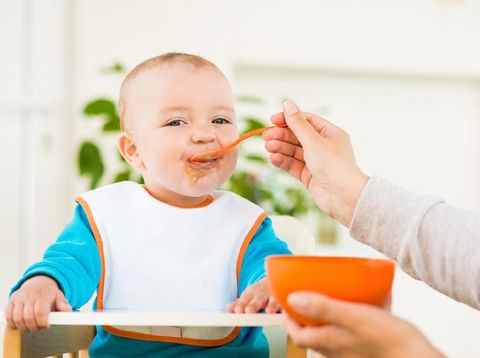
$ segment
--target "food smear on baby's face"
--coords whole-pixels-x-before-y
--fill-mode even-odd
[[[187,161],[185,166],[185,170],[186,174],[189,179],[190,183],[193,185],[197,183],[199,179],[209,174],[213,170],[218,170],[221,168],[219,164],[220,164],[220,159],[212,159],[214,160],[202,161]]]

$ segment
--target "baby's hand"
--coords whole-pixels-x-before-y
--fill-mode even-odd
[[[5,314],[7,322],[10,327],[22,330],[34,331],[40,329],[46,329],[49,327],[47,318],[50,311],[72,311],[71,307],[66,300],[64,295],[58,286],[55,280],[47,276],[39,275],[31,278],[24,282],[21,286],[11,297],[7,305]]]
[[[268,287],[267,280],[268,279],[264,278],[263,279],[245,289],[241,296],[226,306],[226,311],[233,313],[256,313],[265,308],[266,313],[276,313],[280,310],[280,306],[271,293]]]

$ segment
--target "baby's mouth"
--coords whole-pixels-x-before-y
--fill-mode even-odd
[[[188,165],[194,169],[202,170],[206,170],[211,169],[216,166],[217,163],[219,159],[210,159],[212,160],[202,161],[196,161],[188,160]]]

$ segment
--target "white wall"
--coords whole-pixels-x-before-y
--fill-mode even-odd
[[[269,114],[279,110],[282,98],[292,98],[306,111],[320,113],[348,131],[351,137],[359,164],[368,175],[380,175],[419,193],[440,195],[450,203],[480,212],[480,162],[478,158],[480,151],[480,80],[444,77],[440,76],[430,77],[382,72],[374,73],[364,73],[306,68],[299,70],[291,67],[271,68],[240,64],[235,67],[235,89],[242,94],[257,94],[266,101],[263,111],[264,118],[268,121]]]
[[[38,1],[25,1],[5,0],[0,3],[0,41],[4,50],[0,59],[0,149],[3,155],[0,215],[0,226],[2,230],[0,241],[0,308],[5,304],[9,288],[28,264],[38,259],[48,243],[57,235],[69,214],[68,196],[72,172],[71,147],[71,94],[72,90],[70,49],[71,39],[69,3],[54,0]]]
[[[229,68],[231,60],[261,64],[311,65],[318,67],[349,68],[437,73],[463,74],[467,76],[480,75],[480,55],[477,44],[477,37],[480,27],[478,20],[480,5],[474,1],[459,2],[455,5],[446,5],[444,1],[388,1],[374,0],[359,2],[353,0],[280,2],[271,0],[261,2],[250,0],[239,2],[181,0],[174,2],[140,1],[134,7],[130,1],[109,1],[94,3],[80,0],[77,12],[79,19],[78,25],[79,65],[77,73],[82,79],[81,89],[92,90],[96,75],[95,70],[110,59],[119,58],[131,65],[147,57],[169,50],[189,51],[202,54]]]
[[[85,188],[85,182],[76,178],[75,159],[76,147],[83,136],[95,135],[97,124],[80,117],[79,111],[87,99],[100,95],[116,95],[120,81],[118,77],[99,74],[99,69],[117,59],[130,67],[148,57],[168,51],[187,51],[205,56],[220,65],[232,80],[234,89],[250,91],[246,78],[254,78],[258,89],[269,92],[272,85],[264,83],[265,75],[271,72],[283,80],[272,84],[307,107],[327,105],[332,118],[351,132],[359,162],[370,173],[381,174],[414,190],[442,195],[458,206],[480,210],[480,196],[476,184],[479,178],[478,83],[480,76],[480,48],[478,44],[480,5],[478,1],[417,0],[395,1],[371,0],[361,2],[352,0],[283,2],[274,0],[230,2],[209,0],[199,1],[121,1],[3,0],[0,4],[0,42],[5,50],[0,57],[0,149],[7,154],[2,171],[0,217],[3,234],[0,244],[0,304],[4,303],[8,287],[28,262],[38,258],[69,216],[74,195]],[[462,336],[472,345],[465,350],[465,344],[445,338],[444,325],[430,325],[431,319],[426,316],[423,325],[451,356],[469,356],[472,346],[478,345],[474,331],[456,321]],[[446,115],[437,118],[440,108]]]

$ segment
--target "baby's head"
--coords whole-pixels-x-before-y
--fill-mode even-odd
[[[204,163],[193,162],[189,159],[197,153],[220,148],[233,141],[238,137],[231,87],[222,72],[212,63],[198,56],[179,53],[168,53],[148,60],[138,65],[126,76],[120,91],[120,116],[122,132],[119,138],[119,150],[128,163],[141,170],[147,190],[157,198],[181,205],[195,205],[205,199],[206,195],[221,186],[231,175],[236,165],[238,154],[236,150],[229,151],[224,157]]]

